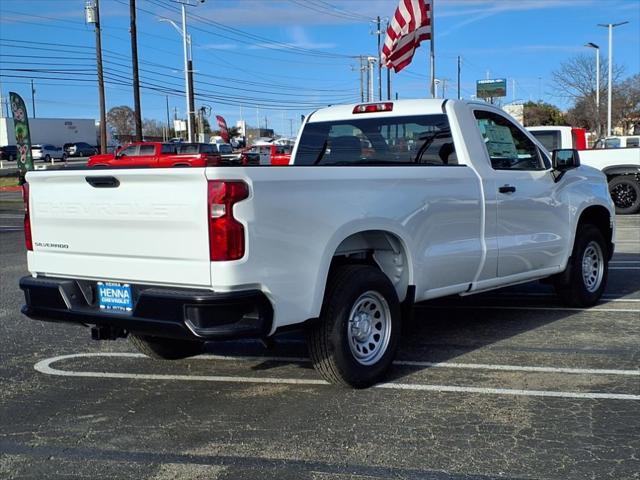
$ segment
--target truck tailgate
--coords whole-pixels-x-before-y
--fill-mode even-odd
[[[30,211],[34,251],[28,253],[29,272],[47,275],[153,284],[207,286],[211,285],[208,240],[207,209],[207,184],[203,169],[190,168],[171,169],[94,170],[81,170],[28,173],[27,178],[30,188]]]

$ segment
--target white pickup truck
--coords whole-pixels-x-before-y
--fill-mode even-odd
[[[205,341],[245,337],[266,339],[288,328],[306,328],[310,355],[320,375],[330,382],[364,388],[381,379],[396,353],[403,315],[409,314],[414,303],[450,295],[467,295],[538,279],[549,279],[565,302],[573,306],[594,305],[604,290],[614,245],[615,215],[603,173],[580,165],[576,150],[555,151],[551,160],[537,141],[505,113],[485,103],[433,100],[410,100],[384,103],[327,107],[309,115],[300,131],[290,166],[38,171],[27,174],[25,226],[29,275],[20,280],[27,300],[22,312],[33,319],[91,325],[94,339],[113,339],[127,336],[144,353],[159,358],[180,358],[199,353]]]
[[[621,147],[586,149],[586,141],[584,129],[579,129],[566,126],[535,126],[527,128],[547,150],[579,148],[580,161],[583,165],[587,165],[601,170],[607,177],[610,193],[616,207],[616,213],[623,214],[634,214],[640,212],[640,149],[637,143],[631,142],[626,142],[627,138],[637,140],[638,137],[617,137],[619,145],[621,144],[620,138],[625,139],[625,147]],[[610,141],[616,137],[612,137],[606,140],[605,145],[615,145]]]

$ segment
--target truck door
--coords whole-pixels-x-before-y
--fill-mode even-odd
[[[483,138],[492,169],[490,173],[494,178],[497,191],[497,232],[498,254],[498,276],[503,277],[525,273],[561,265],[566,257],[566,251],[571,237],[569,215],[569,205],[558,197],[558,189],[551,172],[549,160],[528,137],[521,128],[506,117],[492,111],[475,110],[474,115]]]

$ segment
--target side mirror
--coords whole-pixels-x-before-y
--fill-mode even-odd
[[[578,151],[574,149],[557,149],[552,151],[552,165],[555,170],[560,171],[565,171],[570,169],[580,167],[580,160]]]

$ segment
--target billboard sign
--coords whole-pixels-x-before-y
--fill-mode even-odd
[[[507,93],[506,87],[507,79],[492,79],[490,80],[478,80],[477,83],[477,94],[476,94],[478,98],[491,98],[506,97]]]

